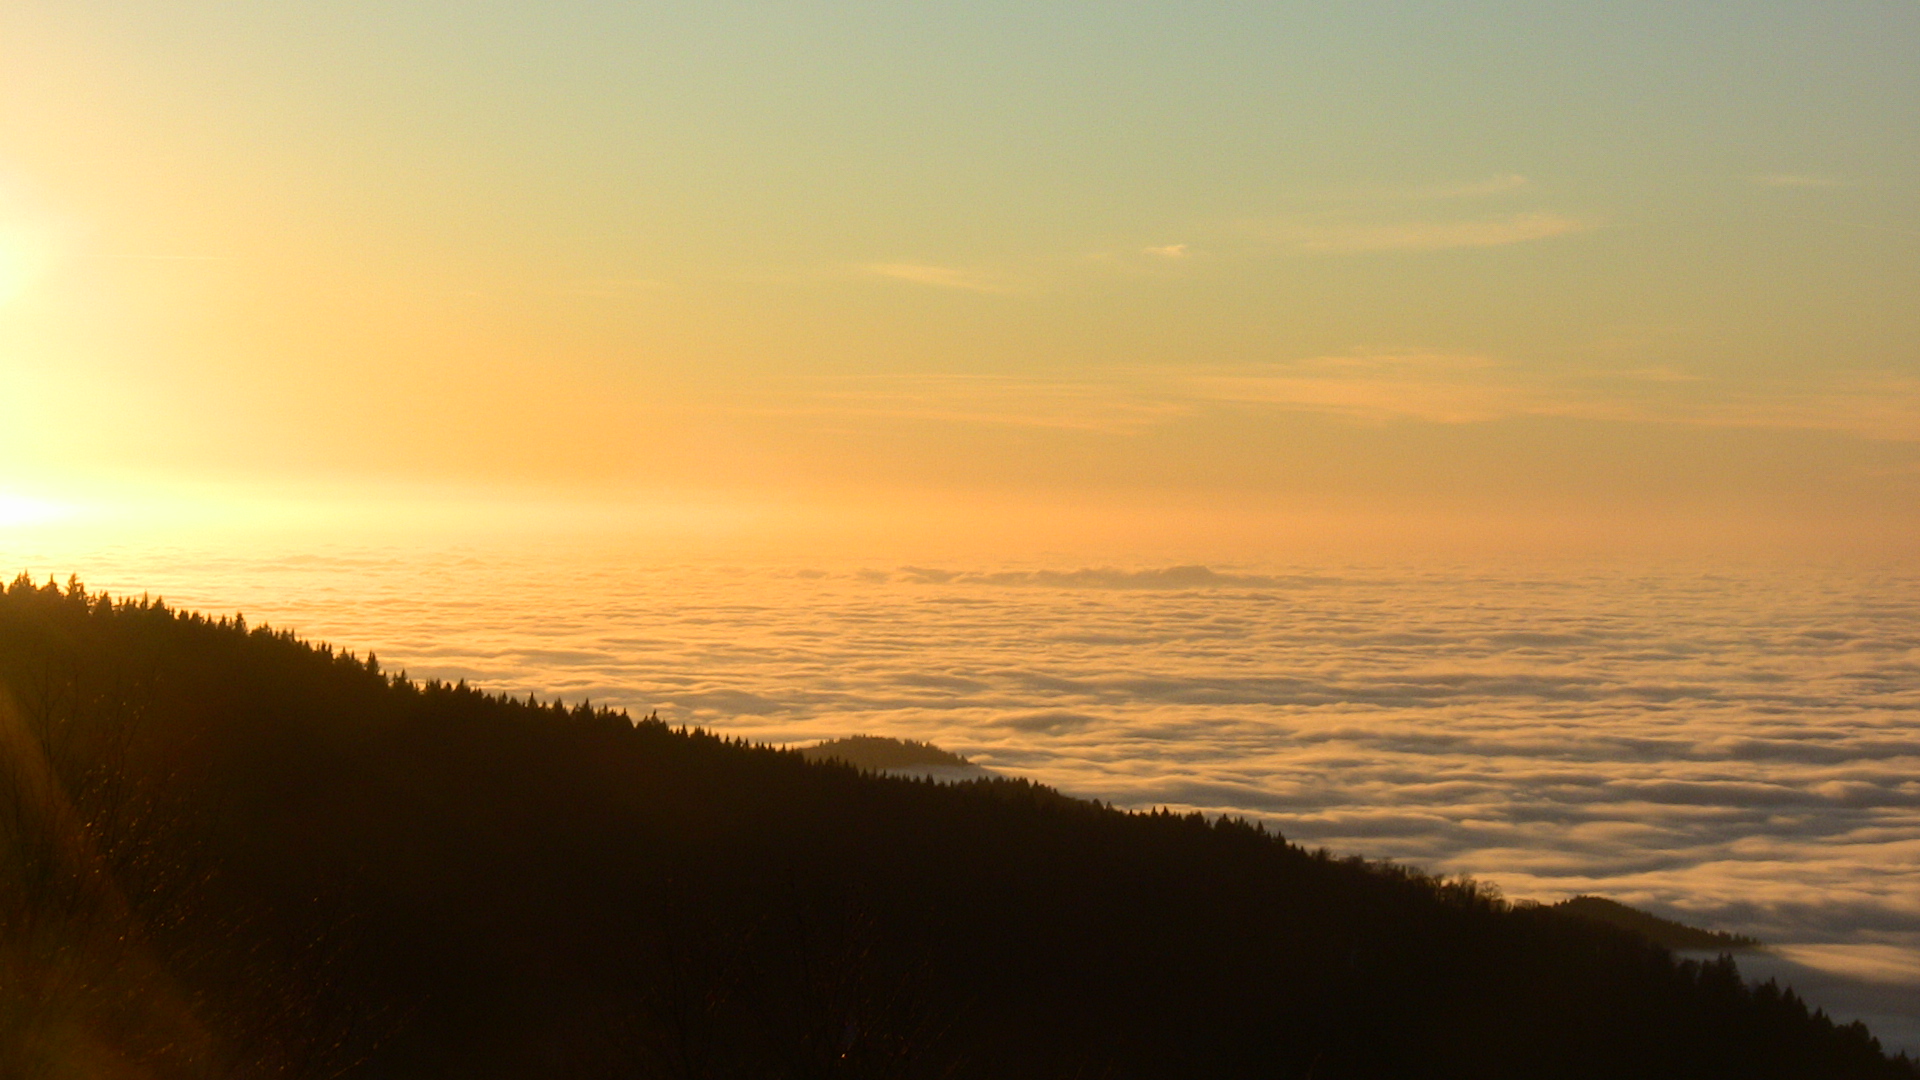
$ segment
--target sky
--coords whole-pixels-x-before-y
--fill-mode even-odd
[[[755,739],[794,742],[866,731],[930,740],[1091,797],[1267,816],[1300,841],[1494,877],[1519,896],[1591,889],[1801,948],[1853,950],[1827,968],[1895,967],[1903,1012],[1877,1029],[1915,1046],[1914,579],[1920,483],[1920,2],[897,2],[14,0],[0,5],[0,555],[27,569],[269,621],[433,675],[651,709]],[[1534,573],[1525,560],[1572,555],[1633,563],[1615,574]],[[1731,557],[1795,560],[1788,572],[1722,573]],[[1435,555],[1419,572],[1348,572]],[[1801,572],[1807,558],[1847,563],[1835,576]]]
[[[1461,551],[1904,553],[1920,519],[1920,50],[1920,4],[1862,3],[873,3],[104,2],[19,0],[0,11],[0,522],[139,514],[213,520],[637,523],[742,546],[820,545],[1258,560],[1371,544]]]

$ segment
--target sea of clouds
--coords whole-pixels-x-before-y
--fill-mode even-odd
[[[505,691],[594,701],[778,744],[866,733],[932,741],[988,767],[1129,807],[1164,806],[1264,819],[1297,842],[1479,877],[1522,899],[1596,893],[1780,946],[1747,962],[1753,973],[1789,979],[1843,1015],[1865,1017],[1886,1041],[1920,1052],[1920,577],[1907,570],[1605,571],[1083,569],[761,568],[650,565],[613,553],[556,560],[529,553],[367,550],[271,557],[124,549],[23,566],[81,574],[94,587],[161,594],[181,606],[231,612],[379,656],[386,667]]]

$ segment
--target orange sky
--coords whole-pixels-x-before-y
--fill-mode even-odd
[[[1719,12],[1707,5],[1368,7],[1324,13],[1229,5],[1180,12],[1052,5],[445,5],[142,5],[81,1],[14,5],[0,18],[0,457],[1,512],[20,522],[59,502],[88,520],[181,519],[525,521],[524,506],[570,507],[548,521],[671,521],[689,537],[728,534],[742,544],[962,545],[1010,558],[1045,551],[1269,559],[1366,543],[1407,548],[1904,552],[1920,505],[1920,75],[1920,10],[1890,3],[1817,14],[1783,3]]]

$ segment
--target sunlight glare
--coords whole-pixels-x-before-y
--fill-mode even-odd
[[[55,252],[50,232],[27,222],[0,217],[0,305],[5,305],[20,297],[46,269]]]
[[[76,509],[67,505],[0,491],[0,527],[22,526],[47,524],[72,517]]]

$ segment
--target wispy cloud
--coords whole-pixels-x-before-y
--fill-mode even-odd
[[[1858,373],[1817,383],[1719,379],[1670,367],[1619,370],[1541,369],[1478,353],[1407,350],[1304,358],[1292,361],[1225,365],[1135,366],[1047,376],[954,373],[813,378],[781,384],[776,403],[738,405],[741,412],[1043,428],[1133,435],[1223,409],[1265,409],[1336,416],[1362,422],[1409,421],[1444,424],[1479,423],[1519,417],[1554,417],[1604,422],[1838,432],[1887,441],[1920,442],[1920,379],[1893,373]]]
[[[1502,172],[1477,180],[1406,186],[1350,189],[1323,193],[1289,212],[1245,222],[1243,229],[1272,243],[1311,252],[1415,252],[1497,247],[1554,239],[1590,231],[1601,226],[1600,219],[1532,206],[1533,180],[1517,172]]]
[[[1175,243],[1158,246],[1150,246],[1142,249],[1142,254],[1163,259],[1186,259],[1192,254],[1187,243]]]
[[[1542,212],[1466,220],[1422,220],[1381,223],[1343,223],[1284,227],[1275,231],[1275,238],[1306,251],[1340,253],[1404,251],[1415,252],[1496,247],[1553,239],[1590,231],[1601,224],[1595,220]]]
[[[1920,442],[1920,379],[1892,373],[1858,373],[1810,385],[1804,382],[1712,379],[1667,367],[1612,371],[1540,371],[1473,354],[1413,352],[1312,358],[1291,362],[1185,371],[1180,377],[1190,398],[1244,405],[1261,405],[1345,415],[1368,420],[1409,419],[1443,423],[1477,422],[1520,416],[1552,416],[1604,421],[1677,424],[1706,427],[1833,431],[1892,441]]]
[[[1485,356],[1437,353],[1392,354],[1312,358],[1290,363],[1238,366],[1186,374],[1185,392],[1206,400],[1238,404],[1261,404],[1341,414],[1365,419],[1415,419],[1445,423],[1483,421],[1527,411],[1530,391],[1504,376],[1499,364]]]
[[[867,274],[939,288],[994,294],[1007,293],[1015,290],[1007,282],[977,271],[931,264],[896,262],[867,264],[861,268]]]

